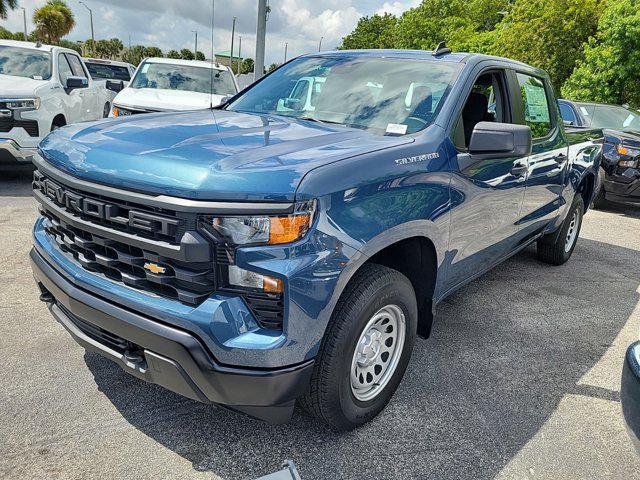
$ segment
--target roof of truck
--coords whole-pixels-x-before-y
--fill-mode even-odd
[[[50,45],[42,44],[38,44],[33,42],[29,42],[13,40],[0,40],[1,45],[17,47],[28,48],[36,50],[39,50],[47,52],[51,52],[55,48],[63,48]]]
[[[151,57],[144,60],[147,62],[169,64],[178,65],[182,65],[207,68],[212,68],[220,70],[230,70],[229,67],[219,64],[213,63],[210,61],[188,60],[180,59],[174,59],[162,57]]]

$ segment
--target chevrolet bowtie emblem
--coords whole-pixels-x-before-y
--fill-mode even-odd
[[[166,268],[156,264],[148,262],[144,264],[144,269],[149,271],[155,274],[162,274],[166,273]]]

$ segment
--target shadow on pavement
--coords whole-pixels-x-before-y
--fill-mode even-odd
[[[390,405],[374,422],[356,431],[340,435],[327,430],[299,411],[288,425],[272,426],[220,409],[196,403],[127,375],[111,362],[89,353],[84,358],[102,392],[134,427],[191,462],[197,471],[210,471],[226,479],[251,479],[278,469],[283,459],[294,459],[303,479],[362,478],[379,479],[442,478],[493,478],[541,428],[567,393],[619,401],[618,391],[578,384],[579,379],[600,360],[631,314],[639,301],[640,257],[637,251],[581,238],[571,261],[560,268],[540,264],[530,248],[461,290],[440,305],[432,338],[417,342],[409,369]]]
[[[32,190],[33,168],[27,168],[16,171],[6,171],[0,170],[0,197],[24,197],[32,195]]]
[[[640,218],[640,204],[621,203],[617,203],[609,202],[604,207],[600,208],[601,211],[608,212],[621,215],[632,218]]]

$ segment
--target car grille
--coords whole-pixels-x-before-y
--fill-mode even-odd
[[[39,129],[37,121],[29,120],[16,120],[11,117],[5,117],[0,119],[0,132],[8,132],[14,128],[24,128],[28,135],[32,137],[39,137]]]
[[[153,252],[145,250],[84,231],[67,224],[49,212],[43,211],[45,231],[64,254],[85,269],[115,281],[121,282],[128,286],[178,300],[184,303],[198,305],[214,292],[215,288],[213,265],[211,261],[198,264],[191,262],[184,264],[173,259],[164,258]],[[155,273],[150,270],[151,266],[164,270],[164,273]]]

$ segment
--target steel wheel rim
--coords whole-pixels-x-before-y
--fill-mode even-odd
[[[406,325],[404,313],[398,305],[387,305],[376,312],[367,323],[362,331],[356,344],[351,364],[350,377],[351,391],[356,399],[362,401],[368,401],[378,396],[384,389],[392,377],[399,363],[403,351],[406,332]]]
[[[565,241],[565,252],[569,252],[571,249],[576,239],[578,230],[578,212],[576,211],[573,215],[570,222]]]

